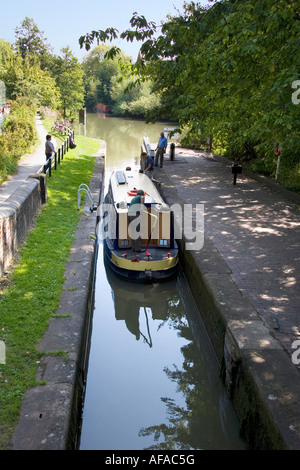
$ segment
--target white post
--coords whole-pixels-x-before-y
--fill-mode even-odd
[[[278,145],[277,150],[275,153],[276,153],[277,157],[277,163],[275,177],[275,181],[277,181],[279,169],[280,163],[281,154],[282,150],[281,146],[277,144]]]

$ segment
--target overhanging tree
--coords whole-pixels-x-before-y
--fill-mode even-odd
[[[112,41],[118,37],[131,41],[135,39],[142,42],[140,60],[131,66],[131,73],[143,80],[151,79],[155,84],[154,91],[160,93],[162,104],[152,119],[166,114],[178,119],[181,127],[186,126],[191,133],[198,133],[206,137],[213,135],[216,142],[231,154],[260,157],[271,172],[275,172],[276,162],[273,143],[279,141],[283,150],[283,160],[286,165],[299,162],[300,144],[299,128],[300,120],[300,107],[292,102],[292,83],[299,78],[300,61],[299,57],[300,35],[299,22],[300,14],[298,0],[224,0],[213,4],[210,8],[204,8],[193,2],[184,4],[184,13],[169,18],[159,27],[136,14],[130,19],[131,29],[120,33],[112,28],[102,31],[94,31],[80,38],[79,43],[88,49],[94,40]],[[111,48],[107,56],[111,57],[118,52],[118,48]]]

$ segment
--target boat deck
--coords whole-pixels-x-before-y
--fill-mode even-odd
[[[110,180],[110,186],[106,198],[106,202],[113,204],[116,216],[116,225],[117,229],[116,238],[106,238],[104,244],[105,256],[114,272],[128,279],[133,279],[138,281],[151,280],[158,281],[166,279],[176,274],[178,266],[178,249],[177,244],[173,237],[172,218],[172,213],[151,180],[146,175],[136,171],[118,171],[113,173]],[[142,247],[140,252],[132,251],[130,235],[128,229],[128,208],[138,189],[143,190],[145,197],[144,205],[146,209],[141,211],[139,223],[146,233],[141,232],[142,240]],[[150,240],[149,245],[146,243]]]
[[[136,252],[132,251],[130,247],[126,250],[122,249],[123,250],[112,250],[112,252],[115,256],[123,258],[131,261],[135,260],[142,261],[157,261],[166,260],[172,258],[176,255],[178,251],[177,247],[170,249],[154,247],[149,246],[146,253],[145,250],[145,246],[142,246],[142,252]]]
[[[125,203],[123,207],[127,207],[130,203],[134,195],[130,195],[133,190],[143,190],[145,194],[145,204],[158,204],[165,205],[165,204],[159,192],[151,180],[145,174],[141,173],[137,170],[129,170],[127,171],[121,171],[115,172],[111,180],[111,186],[113,198],[113,203]]]

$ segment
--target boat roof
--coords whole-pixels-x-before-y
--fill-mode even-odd
[[[113,195],[114,203],[118,203],[125,202],[127,206],[134,196],[130,194],[131,191],[136,190],[143,190],[145,194],[145,204],[159,204],[168,207],[165,203],[154,184],[146,174],[138,172],[140,170],[116,170],[111,174],[110,183]]]

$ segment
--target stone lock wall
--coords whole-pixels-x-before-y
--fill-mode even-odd
[[[24,183],[6,200],[0,204],[0,277],[4,274],[16,253],[20,245],[24,240],[27,233],[30,229],[42,205],[46,200],[46,176],[42,174],[38,174],[31,177]]]

